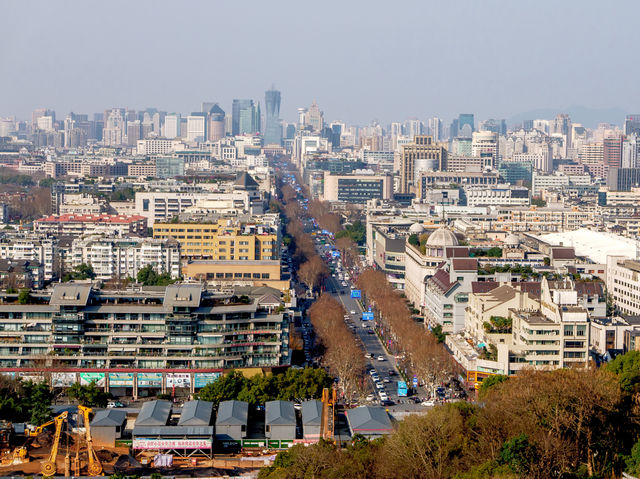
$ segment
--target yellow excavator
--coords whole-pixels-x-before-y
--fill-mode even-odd
[[[87,471],[89,476],[98,476],[102,473],[103,469],[102,465],[93,447],[92,438],[90,428],[90,415],[93,411],[92,408],[79,405],[77,410],[82,414],[85,430],[85,438],[87,445],[88,469]]]
[[[44,477],[51,477],[55,475],[57,471],[56,462],[60,439],[62,431],[62,427],[68,416],[68,412],[65,411],[53,419],[54,424],[55,422],[55,434],[48,461],[44,463],[41,469],[41,472]]]
[[[28,430],[28,428],[25,432],[26,437],[36,437],[40,435],[46,427],[50,426],[50,425],[54,424],[55,419],[44,423],[32,430]]]

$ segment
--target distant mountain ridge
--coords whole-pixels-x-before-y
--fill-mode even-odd
[[[573,123],[581,123],[584,127],[596,128],[599,123],[610,123],[623,127],[625,116],[629,113],[620,108],[592,108],[581,106],[571,106],[563,109],[546,108],[533,110],[517,114],[507,119],[508,126],[522,123],[523,120],[548,119],[553,119],[557,114],[564,113],[568,113]]]

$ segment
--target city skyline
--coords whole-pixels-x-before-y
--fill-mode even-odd
[[[317,100],[329,117],[362,125],[375,119],[383,123],[410,117],[427,118],[434,115],[447,119],[469,110],[484,118],[506,118],[543,107],[559,112],[576,105],[597,109],[617,109],[623,114],[639,110],[640,103],[627,95],[639,68],[627,60],[622,46],[629,44],[637,3],[625,2],[628,15],[595,8],[596,2],[537,3],[535,7],[496,1],[480,6],[468,1],[451,5],[410,3],[404,9],[382,10],[381,3],[370,4],[365,12],[354,5],[340,5],[340,15],[336,14],[338,4],[330,2],[312,14],[300,15],[298,4],[283,2],[278,10],[257,3],[249,9],[228,3],[211,5],[203,2],[191,2],[181,16],[170,15],[162,2],[128,4],[112,1],[96,15],[91,7],[75,1],[54,6],[44,2],[30,3],[28,12],[20,2],[7,2],[0,24],[11,41],[0,47],[4,60],[0,89],[6,93],[0,100],[0,115],[27,118],[31,110],[44,106],[62,112],[94,112],[117,106],[141,109],[152,105],[167,111],[195,112],[203,99],[214,98],[228,111],[234,98],[262,99],[264,91],[273,81],[283,93],[281,118],[293,121],[296,109]],[[216,34],[213,40],[206,34],[211,18],[224,19],[215,23]],[[313,42],[299,41],[312,31],[322,48],[312,48]],[[118,25],[117,34],[96,34],[109,25]],[[425,14],[442,20],[425,29]],[[126,48],[139,44],[141,54],[127,56]],[[618,66],[614,69],[601,68],[600,58]],[[260,67],[261,79],[257,81],[254,68]],[[180,35],[169,35],[179,29]]]

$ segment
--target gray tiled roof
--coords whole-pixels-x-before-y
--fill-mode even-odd
[[[317,400],[310,400],[302,402],[302,421],[303,425],[320,425],[322,416],[322,402]]]
[[[122,426],[126,419],[126,412],[121,410],[113,409],[106,409],[97,411],[91,423],[91,427]]]
[[[265,424],[270,425],[288,425],[296,423],[295,412],[292,402],[276,400],[267,402],[265,406]]]
[[[136,427],[141,426],[164,426],[167,424],[171,411],[171,405],[170,401],[158,400],[145,402],[142,407],[135,424]]]
[[[209,426],[211,423],[213,412],[213,404],[212,402],[197,400],[189,401],[184,404],[180,418],[178,422],[178,426]]]
[[[224,401],[219,404],[216,420],[216,425],[246,425],[248,421],[248,403],[241,401],[231,400],[229,401]]]
[[[361,432],[366,434],[367,432],[374,433],[383,433],[388,432],[393,428],[387,412],[382,407],[375,407],[361,406],[356,408],[348,410],[346,413],[350,428],[353,433]]]

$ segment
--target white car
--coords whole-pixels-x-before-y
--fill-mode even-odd
[[[351,315],[355,315],[356,313],[356,311],[355,310],[351,310],[350,313]]]
[[[376,388],[382,390],[384,389],[384,385],[382,383],[378,382],[376,384]]]
[[[380,392],[379,396],[381,400],[385,401],[389,399],[387,394],[383,391],[381,392]]]
[[[431,400],[428,400],[421,402],[422,407],[423,406],[427,406],[432,407],[436,405],[435,401]]]
[[[372,401],[376,398],[375,397],[373,394],[369,394],[368,396],[367,394],[366,401]]]
[[[389,383],[391,382],[390,378],[386,377],[383,378],[383,383]]]
[[[371,369],[369,373],[372,376],[377,375],[377,373],[375,369]]]
[[[377,358],[378,361],[385,361],[385,357],[381,355],[380,354]]]

